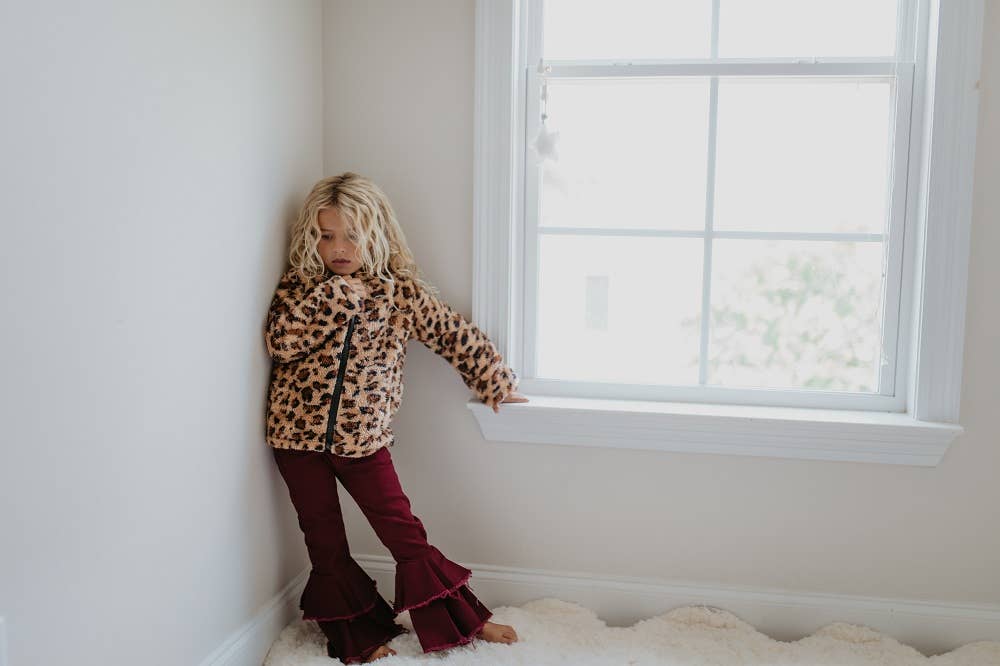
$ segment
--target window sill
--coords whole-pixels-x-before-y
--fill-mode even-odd
[[[668,451],[673,452],[727,454],[849,462],[863,462],[934,467],[940,462],[953,439],[964,431],[958,424],[918,421],[908,414],[898,413],[659,402],[528,395],[529,403],[503,403],[498,414],[474,398],[467,402],[486,440]]]

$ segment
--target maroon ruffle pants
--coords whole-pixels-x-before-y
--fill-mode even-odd
[[[422,521],[414,515],[396,473],[388,446],[365,457],[352,458],[324,452],[271,449],[298,516],[312,566],[310,575],[299,602],[305,620],[316,620],[328,640],[327,653],[347,664],[365,661],[376,648],[409,629],[395,622],[395,615],[407,610],[424,653],[470,643],[492,614],[467,585],[472,571],[448,559],[434,546],[429,544]],[[396,561],[394,602],[391,608],[376,588],[376,583],[350,555],[335,478],[346,488]]]

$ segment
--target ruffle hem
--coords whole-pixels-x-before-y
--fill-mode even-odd
[[[468,585],[472,571],[448,559],[436,547],[432,546],[426,558],[396,563],[394,613],[410,611],[410,617],[424,653],[450,648],[470,643],[492,615],[491,611],[481,603]]]
[[[342,571],[335,574],[320,574],[312,570],[300,600],[300,608],[303,612],[303,619],[317,621],[327,640],[327,654],[347,664],[362,662],[377,648],[398,636],[411,630],[393,621],[395,613],[378,591],[376,582],[351,558]]]
[[[409,629],[395,622],[391,607],[379,594],[372,607],[368,612],[351,619],[330,621],[319,621],[319,625],[327,639],[327,652],[329,657],[338,658],[344,665],[364,662],[374,650],[401,634],[409,633]]]

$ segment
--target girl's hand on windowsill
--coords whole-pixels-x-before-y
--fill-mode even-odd
[[[525,396],[516,392],[512,392],[500,403],[519,403],[528,402],[528,398]],[[498,405],[494,405],[493,410],[497,414],[499,411],[500,404],[496,404]]]

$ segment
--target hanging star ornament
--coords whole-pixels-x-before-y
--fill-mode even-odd
[[[539,131],[531,145],[536,155],[537,161],[540,163],[547,159],[554,161],[558,160],[557,146],[560,132],[549,130],[543,118]]]

